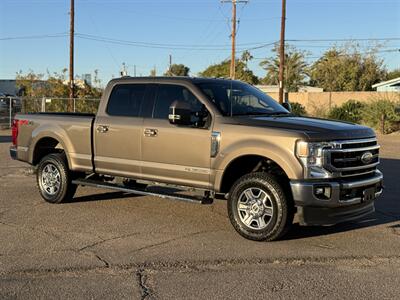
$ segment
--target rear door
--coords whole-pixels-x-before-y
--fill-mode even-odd
[[[94,161],[96,172],[104,174],[116,175],[130,177],[140,177],[141,173],[141,166],[140,162],[141,156],[141,141],[143,120],[142,113],[142,109],[143,105],[146,100],[149,85],[145,83],[124,84],[124,83],[115,85],[112,90],[106,107],[104,112],[97,116],[94,125]]]
[[[210,161],[211,133],[211,119],[200,126],[195,125],[196,121],[195,115],[192,126],[179,126],[170,124],[168,118],[170,105],[176,100],[188,102],[192,109],[194,116],[197,111],[205,109],[204,105],[196,98],[190,89],[184,86],[176,84],[159,84],[157,90],[155,102],[152,117],[144,119],[143,126],[143,132],[141,136],[142,144],[142,177],[146,179],[177,184],[208,188],[210,187]],[[208,118],[212,118],[210,114]]]

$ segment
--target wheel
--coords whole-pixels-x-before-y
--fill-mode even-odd
[[[228,199],[228,213],[230,221],[237,232],[244,237],[251,240],[262,241],[271,241],[276,240],[283,236],[289,229],[293,221],[294,211],[294,207],[290,198],[285,193],[281,186],[272,175],[265,173],[250,173],[238,179],[232,187]]]
[[[72,177],[68,167],[66,158],[64,154],[49,154],[40,161],[37,171],[37,184],[41,195],[44,200],[50,203],[61,203],[72,199],[78,186],[71,183]]]

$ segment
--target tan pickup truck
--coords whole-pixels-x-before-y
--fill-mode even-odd
[[[233,227],[244,237],[254,240],[274,240],[283,236],[291,226],[295,213],[301,225],[330,225],[345,221],[357,219],[374,212],[374,200],[383,192],[382,174],[377,168],[379,161],[379,148],[374,132],[370,128],[348,123],[296,116],[261,91],[243,82],[219,79],[179,77],[159,78],[136,78],[124,77],[110,82],[104,92],[97,115],[58,113],[18,114],[13,123],[13,145],[10,150],[11,157],[37,166],[37,183],[42,197],[51,204],[70,200],[79,185],[107,188],[134,193],[201,203],[211,203],[214,198],[227,199],[228,214]]]

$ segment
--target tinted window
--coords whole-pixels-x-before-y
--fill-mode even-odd
[[[186,88],[182,86],[176,85],[159,85],[153,116],[154,118],[163,119],[168,119],[169,112],[169,108],[173,102],[177,100],[187,102],[190,106],[192,112],[198,112],[204,109],[202,103]]]
[[[130,116],[135,117],[139,116],[140,109],[143,101],[146,89],[146,84],[122,84],[114,87],[110,96],[107,108],[107,113],[111,115],[118,116]]]
[[[220,82],[206,82],[197,84],[199,87],[209,99],[210,101],[214,102],[224,116],[247,115],[259,115],[288,114],[290,113],[272,98],[261,91],[248,84],[232,81],[222,81]]]

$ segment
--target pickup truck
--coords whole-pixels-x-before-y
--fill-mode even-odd
[[[45,201],[55,203],[71,200],[78,186],[90,186],[199,203],[212,203],[214,199],[226,200],[229,218],[235,230],[245,238],[260,241],[271,241],[281,238],[291,227],[295,215],[301,225],[330,225],[363,217],[374,212],[374,201],[383,192],[383,175],[377,168],[379,161],[379,146],[373,129],[355,124],[293,115],[288,105],[281,105],[256,88],[243,82],[224,79],[179,77],[123,77],[109,82],[102,97],[97,114],[49,113],[17,114],[13,122],[11,156],[35,166],[38,188]]]

